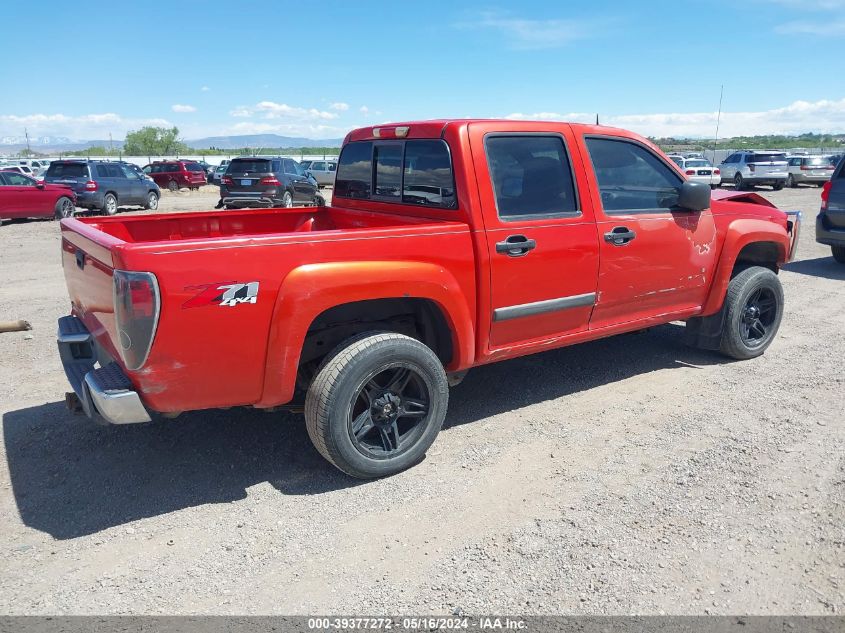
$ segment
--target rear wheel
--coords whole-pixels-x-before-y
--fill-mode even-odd
[[[55,206],[55,218],[60,219],[72,217],[75,211],[75,205],[71,199],[63,196],[64,197],[59,198]]]
[[[845,246],[832,246],[831,248],[833,257],[838,263],[845,264]]]
[[[414,338],[394,333],[367,333],[353,338],[337,348],[319,370],[308,390],[305,406],[306,427],[310,438],[321,455],[342,471],[353,477],[366,479],[393,475],[420,462],[439,432],[446,414],[448,402],[448,382],[442,364],[432,350]]]
[[[720,347],[720,351],[727,356],[741,360],[753,358],[762,355],[774,338],[781,322],[784,302],[782,286],[776,274],[768,268],[753,266],[737,274],[730,282],[725,300],[726,311]]]
[[[176,192],[179,188],[177,183],[175,182],[177,181],[170,180],[168,184],[168,190],[172,192]]]
[[[115,195],[111,193],[107,193],[104,197],[103,210],[106,214],[112,216],[116,214],[118,209],[117,199]]]
[[[149,192],[144,207],[146,209],[153,210],[157,210],[159,201],[158,195],[154,192]]]
[[[282,197],[282,207],[289,208],[293,206],[293,201],[291,193],[289,191],[285,191]]]
[[[737,173],[734,178],[734,183],[736,191],[743,191],[745,188],[745,184],[743,178],[741,174]]]

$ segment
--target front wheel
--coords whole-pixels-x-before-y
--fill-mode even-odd
[[[157,210],[159,202],[159,196],[154,192],[149,192],[145,203],[144,208],[150,210]]]
[[[70,198],[66,197],[60,197],[56,203],[54,213],[56,219],[60,219],[72,217],[75,211],[75,206]]]
[[[112,216],[116,214],[118,209],[117,200],[116,196],[111,193],[107,193],[104,197],[103,210],[107,215]]]
[[[838,263],[845,264],[845,246],[832,246],[831,248],[833,257]]]
[[[415,465],[421,460],[441,429],[448,405],[448,382],[443,366],[432,350],[416,339],[394,333],[367,333],[353,338],[337,348],[319,370],[308,390],[305,405],[306,427],[312,442],[322,456],[343,472],[357,478],[368,479],[392,475]]]
[[[740,360],[750,359],[762,355],[773,340],[778,330],[783,314],[784,298],[781,284],[776,274],[768,268],[752,266],[737,274],[730,282],[725,300],[726,311],[719,351],[728,356]]]
[[[741,174],[737,173],[734,178],[734,183],[736,191],[743,191],[745,188],[744,180]]]
[[[787,187],[792,188],[797,188],[797,184],[793,176],[790,174],[787,178],[786,185]]]

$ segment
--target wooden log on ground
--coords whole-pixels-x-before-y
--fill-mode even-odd
[[[32,329],[31,325],[28,321],[22,320],[18,320],[16,321],[0,321],[0,333],[7,332],[27,331]]]

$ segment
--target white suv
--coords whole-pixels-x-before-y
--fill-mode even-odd
[[[720,183],[732,182],[737,190],[742,190],[755,185],[771,185],[774,190],[779,190],[783,188],[786,182],[788,174],[786,154],[782,152],[764,151],[740,151],[729,155],[720,165],[721,176]]]

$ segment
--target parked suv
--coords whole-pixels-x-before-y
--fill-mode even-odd
[[[821,209],[816,222],[816,242],[831,246],[833,256],[837,262],[845,264],[845,161],[840,160],[830,180],[823,184],[821,199]]]
[[[316,180],[306,174],[297,161],[289,158],[277,157],[246,157],[233,159],[221,179],[219,207],[232,208],[261,207],[290,207],[296,205],[311,205],[324,206],[325,202],[319,193]]]
[[[314,160],[301,163],[306,173],[314,177],[318,184],[318,187],[329,186],[334,186],[337,167],[337,162],[332,160]]]
[[[788,174],[786,182],[786,186],[796,188],[800,183],[815,184],[820,187],[829,180],[836,166],[829,156],[803,156],[791,156],[787,158],[788,164]]]
[[[732,182],[737,190],[744,190],[748,187],[756,185],[771,185],[774,190],[779,190],[783,188],[788,177],[786,154],[782,152],[748,151],[741,151],[730,155],[720,164],[721,176],[720,183]]]
[[[45,183],[68,185],[75,193],[77,198],[77,206],[93,210],[101,210],[110,215],[116,214],[119,206],[137,205],[147,209],[157,210],[160,194],[160,190],[156,183],[139,175],[125,163],[95,160],[58,160],[52,162],[45,175]]]
[[[171,191],[176,191],[181,188],[197,189],[206,183],[206,173],[201,164],[195,161],[187,161],[177,160],[175,161],[158,161],[144,167],[144,171],[162,188],[167,188]]]

